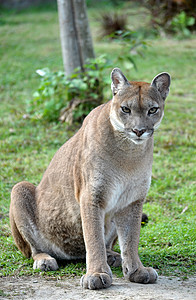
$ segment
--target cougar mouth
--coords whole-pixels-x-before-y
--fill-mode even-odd
[[[148,140],[153,134],[154,130],[149,131],[151,132],[145,132],[139,137],[135,134],[132,132],[130,132],[128,133],[130,140],[136,144],[141,144]]]
[[[138,145],[139,144],[145,143],[144,142],[148,139],[144,139],[138,138],[136,139],[131,139],[132,142]]]

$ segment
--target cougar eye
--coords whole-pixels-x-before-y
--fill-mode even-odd
[[[151,107],[153,108],[149,109],[148,113],[149,115],[154,114],[157,112],[158,108],[159,107]]]
[[[131,111],[128,107],[124,106],[122,106],[121,109],[124,113],[130,113]]]

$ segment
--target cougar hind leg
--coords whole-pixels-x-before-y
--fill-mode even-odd
[[[34,260],[33,269],[40,269],[43,271],[54,270],[58,270],[58,265],[55,259],[46,253],[42,253],[41,248],[41,244],[39,247],[39,232],[36,225],[35,213],[36,209],[35,192],[36,187],[32,184],[27,182],[20,182],[13,187],[11,195],[10,214],[10,222],[12,234],[16,244],[19,250],[28,258],[32,256]]]
[[[12,234],[13,237],[18,248],[23,254],[25,256],[28,258],[32,257],[31,256],[31,251],[30,246],[24,239],[20,233],[16,225],[12,211],[11,209],[10,212],[10,223]]]
[[[31,250],[30,243],[28,242],[29,230],[29,224],[28,224],[32,218],[33,217],[29,217],[29,212],[31,209],[31,215],[33,211],[33,207],[35,192],[35,186],[27,182],[22,182],[17,184],[13,187],[11,195],[10,214],[10,222],[12,234],[16,244],[20,251],[28,258],[32,255]]]

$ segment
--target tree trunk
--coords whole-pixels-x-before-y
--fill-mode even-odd
[[[94,54],[91,36],[87,16],[85,0],[57,0],[59,17],[60,31],[61,43],[62,49],[63,61],[65,72],[68,76],[72,74],[75,68],[78,68],[82,71],[84,71],[84,64],[88,58],[94,58]]]

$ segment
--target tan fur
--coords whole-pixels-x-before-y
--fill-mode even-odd
[[[13,236],[18,247],[26,257],[34,257],[34,267],[43,270],[56,270],[58,267],[56,259],[74,259],[86,257],[87,267],[87,274],[82,277],[81,284],[84,288],[95,289],[104,288],[110,286],[112,282],[112,274],[108,264],[116,266],[122,262],[124,275],[130,281],[147,283],[156,281],[157,273],[151,268],[144,268],[138,256],[138,247],[143,203],[150,185],[153,150],[153,137],[154,127],[159,124],[163,115],[164,101],[169,91],[170,77],[166,72],[157,76],[151,84],[140,82],[129,82],[120,70],[116,68],[112,72],[112,90],[114,95],[112,100],[96,108],[87,116],[78,132],[58,150],[48,167],[40,183],[36,188],[28,182],[22,182],[14,186],[11,196],[10,215],[10,220]],[[118,236],[122,256],[112,251],[112,247]],[[158,111],[153,115],[149,116],[148,112],[154,106],[158,107]],[[122,112],[122,106],[130,109],[130,113]]]

